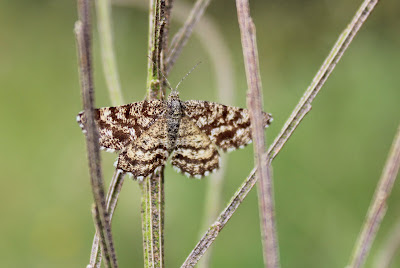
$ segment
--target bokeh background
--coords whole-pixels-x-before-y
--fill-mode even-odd
[[[81,109],[81,104],[73,26],[77,18],[76,1],[46,0],[4,1],[0,1],[0,161],[1,169],[0,192],[0,267],[83,267],[87,264],[94,230],[90,210],[92,201],[84,138],[74,118]],[[400,37],[399,2],[387,0],[380,3],[350,47],[315,101],[312,110],[273,163],[276,209],[282,267],[344,267],[349,258],[383,167],[400,119]],[[271,143],[308,85],[340,33],[350,21],[361,0],[260,1],[251,1],[252,14],[256,27],[266,110],[274,115],[274,122],[267,132],[267,141]],[[246,85],[239,32],[234,1],[212,1],[206,15],[226,46],[224,50],[232,59],[234,100],[231,104],[218,99],[216,80],[221,70],[215,71],[212,60],[197,36],[192,37],[169,77],[173,86],[198,60],[203,62],[184,82],[180,88],[181,98],[215,101],[245,107]],[[201,180],[192,180],[175,173],[169,165],[166,169],[166,204],[165,257],[166,267],[179,267],[205,230],[201,230],[207,184],[211,177]],[[113,25],[118,65],[125,102],[141,101],[145,95],[148,21],[146,10],[135,4],[131,6],[118,6],[113,9]],[[253,190],[215,242],[211,267],[263,267],[256,192]],[[129,179],[125,182],[113,223],[116,247],[121,267],[143,267],[140,214],[140,191],[137,183]],[[221,200],[225,205],[253,166],[252,146],[229,154]],[[400,188],[395,184],[386,215],[366,265],[372,268],[400,217]],[[95,31],[94,43],[96,102],[99,107],[110,105],[101,66],[98,39]],[[102,152],[104,176],[108,185],[116,155]],[[174,33],[182,24],[174,20],[170,33]],[[392,267],[400,267],[400,257],[395,257]],[[191,3],[176,0],[174,6]]]

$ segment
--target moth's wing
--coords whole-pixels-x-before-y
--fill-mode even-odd
[[[184,102],[185,107],[184,111],[185,115],[191,119],[203,132],[207,134],[211,141],[224,151],[229,151],[234,150],[240,147],[241,148],[250,143],[251,143],[251,132],[249,111],[246,109],[228,106],[216,103],[204,101],[191,100]],[[272,122],[272,118],[270,114],[263,112],[264,126],[267,127]]]
[[[176,170],[190,177],[200,178],[209,174],[219,168],[220,157],[217,149],[208,136],[199,129],[198,126],[187,117],[183,117],[180,122],[179,129],[174,151],[171,158],[171,163]]]
[[[115,107],[106,107],[95,110],[95,118],[100,137],[99,142],[101,149],[105,149],[108,151],[118,151],[122,149],[137,138],[156,121],[165,110],[165,103],[159,100],[143,101],[137,102]],[[76,118],[84,133],[86,133],[86,128],[85,126],[86,120],[84,112],[80,112]]]
[[[141,134],[139,138],[135,140],[124,148],[121,152],[118,159],[117,168],[125,172],[130,172],[135,178],[142,179],[152,174],[155,170],[155,169],[164,165],[169,155],[171,149],[171,145],[168,136],[166,119],[162,116],[149,128]]]

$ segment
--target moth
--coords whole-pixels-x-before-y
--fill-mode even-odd
[[[139,180],[151,175],[158,168],[164,166],[169,158],[173,168],[189,177],[201,178],[217,170],[220,165],[219,149],[225,152],[241,148],[252,142],[249,111],[245,109],[224,105],[212,102],[195,100],[182,101],[177,90],[173,88],[167,100],[145,100],[115,107],[106,107],[95,110],[95,120],[100,135],[99,142],[101,149],[111,152],[120,152],[115,166],[124,173],[129,173]],[[82,111],[77,117],[77,121],[85,134],[86,132],[85,126],[86,120],[85,115]],[[263,112],[263,124],[265,128],[273,121],[270,114]]]

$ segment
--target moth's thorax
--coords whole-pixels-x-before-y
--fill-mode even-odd
[[[183,105],[181,100],[177,99],[170,99],[170,97],[167,101],[167,117],[176,118],[181,118],[183,115]]]
[[[168,97],[167,102],[167,115],[168,117],[181,118],[183,115],[183,106],[182,102],[179,98],[178,92],[174,90],[171,93]]]
[[[173,149],[175,145],[178,134],[180,122],[182,117],[183,117],[183,111],[184,107],[182,102],[177,94],[177,93],[174,92],[169,95],[167,102],[167,110],[165,115],[167,120],[168,139],[170,144],[170,150],[174,150]]]

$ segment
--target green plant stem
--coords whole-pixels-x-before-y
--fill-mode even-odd
[[[348,266],[350,268],[356,268],[360,267],[364,264],[381,222],[382,221],[387,209],[387,200],[389,197],[398,173],[400,166],[400,124],[399,126],[387,160],[380,179],[377,186],[366,217],[364,225],[355,244],[352,257]]]
[[[365,0],[362,4],[350,23],[342,33],[335,44],[301,99],[288,119],[275,140],[268,150],[266,159],[273,160],[278,154],[301,122],[304,117],[311,109],[311,104],[344,53],[357,33],[376,5],[377,0]],[[255,176],[256,168],[254,168],[246,179],[235,193],[227,207],[221,213],[215,222],[201,239],[186,259],[182,267],[193,267],[205,252],[228,221],[255,184],[257,180]],[[217,222],[220,226],[219,231],[215,233],[215,231],[211,237],[210,232]]]
[[[164,182],[163,171],[157,173],[151,177],[145,179],[140,184],[142,195],[142,228],[143,236],[144,258],[145,267],[164,267],[163,243],[164,217]]]
[[[117,106],[123,104],[123,98],[119,78],[113,44],[113,39],[111,17],[111,5],[110,0],[96,0],[97,22],[101,52],[102,60],[102,65],[112,105]]]
[[[145,178],[141,184],[142,194],[142,225],[143,239],[144,261],[144,267],[164,267],[164,168],[161,168],[149,177]],[[161,74],[164,68],[165,49],[167,45],[167,37],[169,22],[170,11],[172,3],[172,0],[150,0],[149,23],[149,54],[147,82],[147,95],[148,99],[163,99],[165,95],[165,83],[164,78]]]

